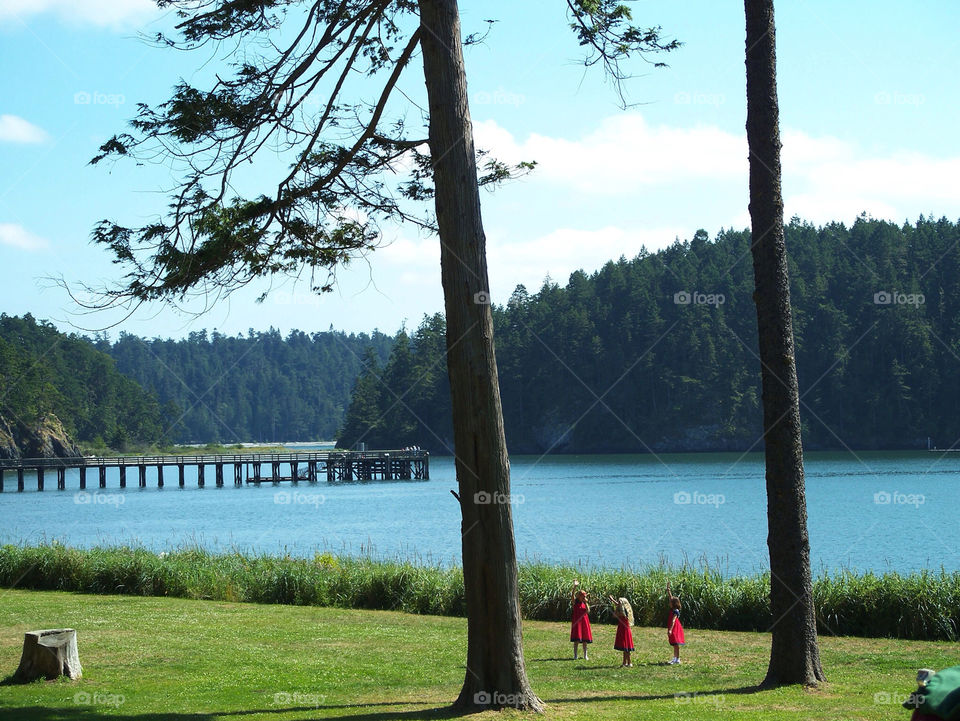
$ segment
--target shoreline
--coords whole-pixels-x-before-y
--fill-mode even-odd
[[[79,549],[55,544],[46,546],[0,546],[0,587],[149,596],[164,596],[259,603],[379,609],[448,616],[465,616],[462,569],[316,553],[313,558],[232,553],[213,554],[198,548],[163,553],[127,547]],[[729,631],[763,631],[771,626],[768,573],[725,577],[710,568],[651,566],[644,569],[597,571],[575,567],[520,563],[518,570],[519,603],[524,620],[569,621],[569,592],[574,578],[596,598],[627,597],[632,601],[637,625],[657,626],[665,617],[665,590],[668,579],[684,603],[685,623],[692,627]],[[814,594],[821,634],[954,641],[960,638],[960,572],[941,571],[908,574],[844,572],[814,579]],[[609,607],[595,605],[596,622],[613,623]]]

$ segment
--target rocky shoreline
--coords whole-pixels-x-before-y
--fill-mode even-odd
[[[5,459],[53,457],[68,458],[81,456],[82,452],[69,436],[58,417],[49,413],[33,424],[16,421],[10,423],[0,414],[0,459]]]

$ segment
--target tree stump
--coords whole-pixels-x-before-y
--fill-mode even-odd
[[[76,630],[72,629],[53,629],[32,631],[25,633],[23,648],[19,666],[13,678],[21,682],[29,682],[41,677],[52,680],[64,675],[74,680],[80,678],[82,673],[78,650]]]

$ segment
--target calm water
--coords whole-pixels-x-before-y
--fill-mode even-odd
[[[57,491],[55,476],[48,475],[46,492],[31,490],[16,494],[16,478],[7,473],[4,493],[0,494],[0,543],[42,543],[56,539],[73,546],[136,544],[159,550],[197,544],[211,549],[311,555],[319,550],[444,563],[458,563],[460,549],[458,504],[448,491],[456,487],[452,457],[432,457],[429,482],[387,482],[332,486],[325,483],[234,488],[229,472],[225,488],[213,487],[212,468],[207,471],[207,488],[197,489],[195,477],[187,476],[187,489],[176,488],[176,473],[167,469],[164,489],[156,489],[155,469],[148,470],[148,489],[137,489],[136,472],[128,472],[128,489],[120,490],[116,468],[108,473],[108,489],[79,494],[79,472],[67,475],[67,491]],[[730,573],[767,567],[765,501],[762,457],[758,454],[686,454],[655,457],[647,455],[512,457],[514,516],[519,557],[532,560],[609,567],[704,560]],[[913,453],[811,454],[807,456],[807,488],[812,557],[815,571],[843,568],[907,571],[924,567],[960,570],[960,530],[955,510],[960,504],[960,454]],[[87,478],[96,487],[96,472]]]

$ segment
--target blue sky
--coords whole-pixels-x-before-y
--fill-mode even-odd
[[[635,18],[685,42],[662,70],[637,61],[626,89],[635,106],[624,112],[599,70],[584,71],[560,2],[493,2],[460,4],[465,32],[482,30],[487,17],[499,20],[485,43],[469,49],[466,62],[477,144],[508,160],[537,159],[536,173],[482,196],[493,301],[503,302],[518,282],[535,291],[547,274],[562,284],[573,269],[595,270],[608,260],[662,247],[703,227],[713,236],[720,228],[748,225],[742,3],[719,0],[632,3]],[[136,224],[162,213],[172,177],[164,167],[87,166],[100,143],[125,127],[138,102],[160,103],[180,77],[197,82],[219,68],[220,56],[158,49],[139,39],[171,24],[148,0],[0,0],[0,62],[4,70],[0,109],[0,310],[10,314],[32,313],[67,330],[111,326],[118,316],[80,316],[66,293],[45,279],[62,276],[72,285],[111,283],[122,273],[105,252],[89,244],[90,230],[103,217]],[[960,110],[957,28],[960,6],[953,1],[914,3],[808,0],[780,1],[777,8],[779,73],[786,213],[815,222],[851,221],[862,212],[900,222],[924,215],[960,219],[960,140],[955,129]],[[410,228],[386,228],[384,247],[340,273],[338,291],[316,298],[302,285],[273,283],[274,293],[262,304],[253,302],[267,284],[243,291],[196,319],[161,307],[145,309],[113,328],[147,336],[180,336],[203,327],[233,334],[250,328],[394,330],[442,307],[438,242]],[[414,100],[423,96],[422,70],[413,63],[402,86]],[[256,168],[263,175],[281,166],[276,159]]]

